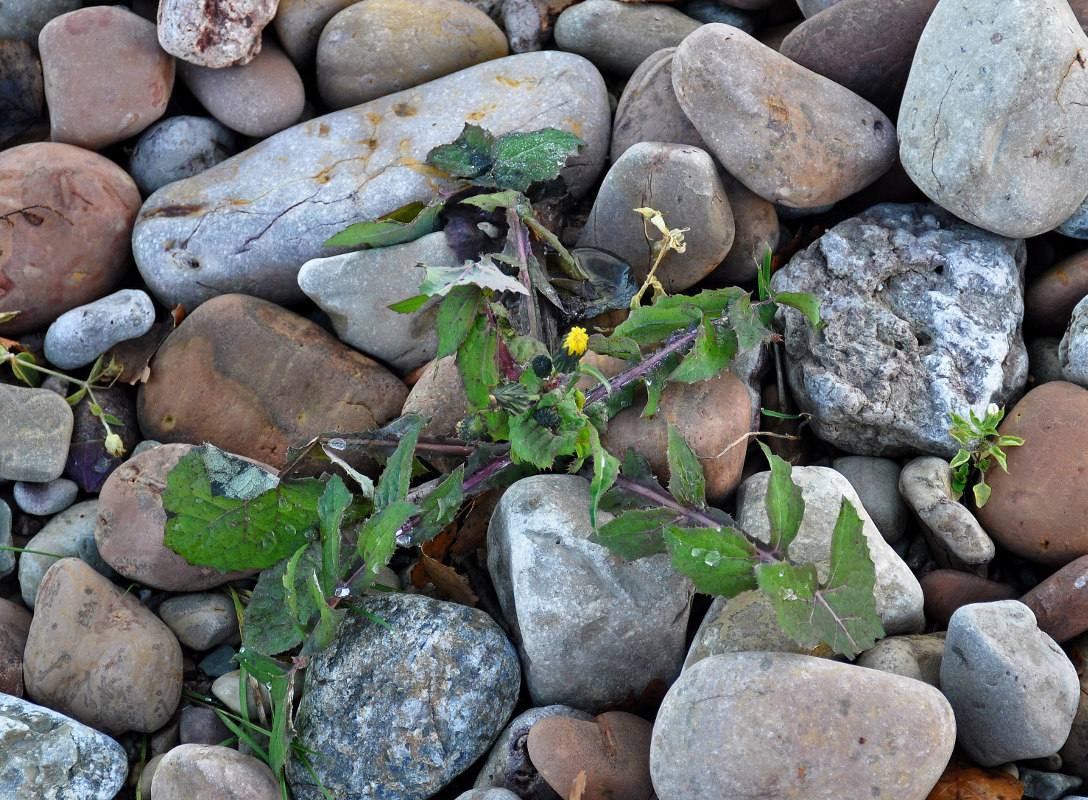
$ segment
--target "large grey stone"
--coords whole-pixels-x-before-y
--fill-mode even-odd
[[[121,745],[109,736],[55,711],[0,692],[0,796],[19,800],[112,800],[122,788],[128,773],[127,755]]]
[[[982,412],[990,402],[1005,405],[1015,399],[1027,379],[1027,357],[1022,338],[1024,242],[984,232],[929,204],[881,204],[835,226],[772,277],[775,291],[810,292],[821,301],[821,320],[827,325],[817,332],[799,312],[779,307],[778,320],[784,324],[788,379],[801,410],[812,414],[813,429],[822,439],[854,454],[884,456],[935,454],[952,459],[959,447],[949,434],[949,413]]]
[[[318,752],[310,759],[319,778],[334,797],[382,800],[424,800],[483,755],[509,720],[520,691],[520,675],[515,651],[496,623],[482,611],[417,595],[388,594],[361,600],[358,607],[369,616],[349,612],[342,621],[332,644],[311,659],[296,721],[299,743]],[[302,765],[292,759],[287,774],[297,800],[315,800],[324,796]],[[391,627],[375,623],[370,614]]]
[[[1088,174],[1088,39],[1067,3],[1044,0],[942,0],[935,8],[920,38],[899,111],[900,161],[910,177],[926,195],[961,218],[990,231],[1013,237],[1030,237],[1052,229],[1070,217],[1085,198]]]
[[[659,800],[813,800],[827,798],[896,798],[900,800],[923,800],[940,777],[953,750],[956,726],[950,706],[938,690],[918,680],[810,656],[781,653],[737,653],[707,657],[685,671],[664,699],[655,722],[650,755],[652,781]]]
[[[815,563],[820,581],[826,580],[830,567],[831,539],[844,497],[853,505],[863,523],[863,530],[876,573],[874,592],[876,610],[888,635],[920,632],[924,626],[922,587],[909,568],[884,539],[864,508],[857,494],[845,477],[833,469],[824,467],[793,467],[792,479],[801,489],[805,505],[802,523],[787,553],[793,563]],[[737,523],[746,533],[764,543],[770,543],[770,532],[765,502],[770,472],[759,472],[747,479],[739,488],[737,494]]]
[[[304,297],[296,282],[299,268],[308,259],[344,252],[322,246],[325,240],[354,222],[378,217],[413,201],[426,201],[449,182],[435,178],[422,164],[431,148],[454,140],[468,121],[496,134],[554,126],[577,133],[586,143],[561,174],[571,192],[581,196],[593,183],[603,166],[609,135],[609,108],[603,79],[588,61],[572,54],[551,51],[512,56],[476,66],[417,87],[294,126],[196,176],[162,187],[143,204],[133,234],[133,250],[138,266],[153,293],[168,307],[180,302],[190,308],[220,293],[241,292],[282,303]]]
[[[35,482],[47,482],[60,477],[64,470],[74,423],[73,411],[61,395],[47,389],[36,389],[0,384],[0,406],[4,411],[0,418],[0,479]]]
[[[1017,600],[1008,600],[962,606],[949,620],[945,652],[940,673],[941,689],[955,710],[959,742],[971,759],[982,766],[992,766],[1009,761],[1044,757],[1057,751],[1068,738],[1080,698],[1080,684],[1074,665],[1051,637],[1039,630],[1031,610]]]
[[[488,567],[504,614],[511,625],[532,700],[537,705],[560,703],[593,712],[610,702],[618,703],[631,694],[638,698],[654,678],[669,685],[679,673],[684,656],[686,624],[694,591],[691,581],[674,570],[666,553],[628,563],[602,546],[591,542],[589,481],[568,475],[540,475],[521,479],[506,490],[491,519],[488,534]]]
[[[337,335],[342,341],[372,357],[381,360],[403,375],[428,362],[437,353],[436,302],[432,301],[415,312],[404,314],[390,310],[387,306],[418,294],[425,271],[415,268],[421,264],[436,267],[457,267],[461,263],[441,230],[408,243],[310,260],[303,265],[298,276],[299,286],[330,318]]]

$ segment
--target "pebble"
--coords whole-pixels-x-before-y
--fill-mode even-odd
[[[940,689],[940,671],[945,649],[945,632],[905,636],[895,636],[880,640],[872,647],[860,655],[855,663],[859,666],[880,670],[916,680],[922,681],[936,688]]]
[[[214,709],[201,706],[189,706],[181,709],[179,719],[179,740],[181,744],[198,744],[217,745],[230,739],[234,734],[222,721]]]
[[[158,608],[158,615],[171,630],[182,645],[198,651],[205,651],[238,636],[238,620],[234,605],[230,597],[222,593],[190,593],[167,598]]]
[[[678,46],[685,37],[703,24],[664,3],[627,3],[620,0],[584,0],[571,6],[558,15],[554,30],[555,42],[560,49],[580,54],[590,60],[602,71],[625,77],[631,75],[646,58],[659,49]]]
[[[358,432],[377,429],[398,415],[408,391],[401,381],[382,366],[345,345],[312,322],[273,303],[247,295],[231,294],[213,298],[190,313],[157,350],[149,381],[141,385],[138,400],[139,426],[144,435],[165,442],[210,442],[231,453],[252,458],[278,468],[284,466],[288,447],[302,445],[317,435],[331,431]],[[253,370],[255,364],[275,365],[270,369]]]
[[[166,111],[174,80],[174,60],[158,47],[155,25],[127,9],[117,6],[93,6],[76,10],[55,18],[43,27],[38,39],[44,78],[44,90],[49,112],[52,141],[97,150],[139,134]]]
[[[787,554],[793,563],[815,563],[820,581],[826,580],[830,566],[831,538],[844,497],[853,505],[863,524],[863,530],[875,568],[875,608],[881,618],[885,632],[889,635],[921,632],[924,626],[922,589],[913,573],[880,534],[851,485],[839,472],[825,467],[793,467],[792,479],[801,489],[805,505],[804,518]],[[737,522],[740,528],[759,541],[769,543],[769,529],[765,501],[770,472],[759,472],[746,479],[737,490]]]
[[[341,109],[383,97],[453,73],[471,66],[509,55],[505,33],[482,11],[463,0],[369,0],[349,6],[335,15],[324,27],[317,47],[316,66],[318,88],[322,98],[331,109]],[[406,51],[414,53],[412,58],[403,58]]]
[[[198,662],[199,669],[209,677],[218,678],[231,672],[236,671],[234,658],[237,653],[235,648],[226,644],[222,644],[212,650]]]
[[[207,800],[272,800],[282,796],[279,782],[267,764],[251,755],[245,755],[231,748],[208,744],[181,744],[166,753],[156,767],[152,780],[152,796],[157,800],[187,800],[198,797]]]
[[[649,766],[650,743],[653,727],[651,723],[633,714],[620,711],[612,711],[600,715],[590,722],[556,715],[546,717],[533,724],[527,738],[528,751],[534,765],[553,789],[562,797],[579,796],[585,800],[609,800],[622,797],[631,800],[648,800],[653,794]]]
[[[735,231],[732,211],[712,158],[707,152],[695,147],[657,142],[638,142],[624,152],[606,174],[577,243],[578,247],[593,247],[611,252],[630,265],[636,281],[641,285],[655,260],[654,245],[662,239],[662,234],[634,209],[648,207],[661,212],[668,228],[693,228],[695,234],[685,238],[684,253],[667,252],[655,273],[668,294],[683,292],[711,273],[727,255],[734,241]]]
[[[58,478],[48,482],[40,483],[16,482],[13,493],[15,502],[23,512],[39,516],[47,516],[59,513],[73,504],[79,491],[77,483],[65,478]]]
[[[116,164],[102,156],[68,144],[42,142],[16,146],[0,152],[0,214],[8,223],[0,227],[0,271],[6,278],[4,295],[0,299],[0,312],[20,311],[12,321],[0,323],[0,336],[9,337],[44,327],[65,311],[108,294],[129,264],[129,239],[140,202],[139,193],[131,178]]]
[[[79,541],[93,537],[98,505],[98,499],[91,499],[73,505],[47,521],[40,531],[27,541],[25,549],[38,552],[25,552],[20,555],[18,573],[21,595],[26,606],[31,609],[35,609],[35,599],[41,582],[48,569],[60,558],[79,556]]]
[[[17,39],[36,46],[40,31],[48,21],[57,16],[80,8],[83,0],[9,0],[0,7],[0,40]]]
[[[1088,703],[1079,703],[1069,735],[1057,754],[1061,760],[1061,769],[1088,781]],[[1066,644],[1079,676],[1081,697],[1088,691],[1085,678],[1084,655],[1088,650],[1088,636],[1082,634]]]
[[[8,107],[4,117],[0,122],[0,149],[48,139],[48,123],[45,116],[44,99],[44,86],[40,61],[31,45],[21,39],[0,39],[0,96]]]
[[[1088,202],[1082,202],[1075,212],[1066,220],[1054,229],[1055,231],[1071,238],[1084,239],[1088,239]]]
[[[415,266],[422,264],[435,267],[459,267],[462,261],[450,246],[443,231],[429,234],[409,243],[365,250],[311,260],[302,265],[298,275],[298,283],[303,292],[328,314],[339,339],[360,351],[391,366],[399,374],[406,374],[430,361],[437,352],[438,341],[436,325],[437,303],[431,302],[409,315],[390,310],[387,306],[418,294],[425,272]]]
[[[1058,357],[1063,379],[1088,388],[1088,298],[1080,300],[1074,308],[1067,329],[1059,344]]]
[[[1030,237],[1055,228],[1073,214],[1083,200],[1088,178],[1088,148],[1079,146],[1088,127],[1088,107],[1079,103],[1088,91],[1088,72],[1075,56],[1088,51],[1088,39],[1066,3],[1052,7],[1032,0],[982,0],[968,5],[949,3],[936,6],[920,38],[899,112],[900,161],[910,176],[926,195],[962,219],[981,228],[1009,237]]]
[[[780,307],[776,318],[785,325],[786,372],[795,398],[802,411],[812,414],[812,429],[824,440],[857,455],[891,456],[929,454],[951,459],[959,447],[949,434],[949,413],[982,412],[989,403],[1005,404],[1025,385],[1028,362],[1021,335],[1023,243],[990,234],[968,225],[933,205],[884,203],[835,226],[772,276],[772,290],[810,292],[821,301],[822,329],[817,333],[801,313]]]
[[[540,774],[530,757],[527,746],[529,732],[536,722],[549,717],[558,716],[574,720],[591,721],[595,717],[585,712],[562,704],[531,708],[515,717],[500,734],[475,780],[474,786],[481,791],[491,788],[500,788],[505,791],[512,791],[523,800],[554,800],[559,796]]]
[[[168,118],[152,124],[137,140],[128,162],[128,171],[141,191],[146,195],[169,183],[191,177],[225,160],[236,152],[236,138],[232,131],[213,118],[183,115]]]
[[[1061,644],[1088,630],[1088,569],[1088,554],[1072,561],[1036,585],[1020,599],[1035,615],[1039,629]]]
[[[706,499],[711,506],[719,506],[731,497],[741,479],[745,449],[743,444],[726,449],[750,430],[752,417],[750,399],[744,383],[732,373],[722,372],[713,378],[695,383],[669,383],[662,392],[657,413],[652,417],[644,417],[645,401],[642,397],[612,418],[600,441],[609,451],[619,454],[632,447],[645,457],[655,475],[666,483],[670,474],[667,456],[668,426],[673,424],[700,460],[706,480]]]
[[[457,796],[456,800],[517,800],[520,796],[511,791],[500,788],[491,788],[487,789],[471,789]]]
[[[217,293],[241,291],[278,302],[302,299],[296,276],[301,265],[312,258],[337,254],[323,247],[324,241],[351,223],[381,216],[410,202],[431,200],[436,187],[432,179],[411,165],[423,160],[432,147],[454,140],[468,120],[498,135],[531,124],[533,128],[553,126],[576,132],[586,143],[561,174],[571,194],[579,197],[593,184],[603,165],[609,133],[609,112],[604,82],[590,63],[575,55],[551,51],[499,58],[412,89],[300,124],[194,177],[163,187],[145,203],[133,234],[133,250],[139,269],[154,295],[169,308],[180,302],[190,309]]]
[[[278,6],[273,22],[273,26],[284,49],[295,64],[302,71],[313,67],[320,36],[326,24],[340,11],[354,4],[358,0],[279,0]]]
[[[1013,586],[970,573],[949,569],[937,569],[922,575],[919,582],[923,590],[925,615],[930,622],[938,626],[946,627],[953,613],[962,606],[974,603],[984,603],[993,601],[1017,599],[1020,593]]]
[[[223,125],[246,136],[264,138],[299,122],[305,106],[305,90],[298,71],[281,49],[267,42],[259,54],[247,63],[218,68],[183,62],[178,63],[178,76],[208,112]]]
[[[684,671],[708,656],[739,652],[778,652],[812,654],[809,650],[796,644],[778,625],[776,611],[764,594],[759,589],[751,589],[730,597],[715,597],[703,618],[689,647],[683,666]]]
[[[941,567],[976,572],[984,577],[987,565],[993,560],[996,550],[993,542],[967,507],[953,498],[952,485],[952,470],[947,461],[935,456],[923,456],[912,460],[903,467],[899,485],[900,492],[922,527],[930,552]]]
[[[589,481],[571,475],[539,475],[521,479],[507,489],[492,515],[488,533],[488,568],[505,617],[513,629],[529,693],[535,705],[564,704],[587,711],[597,711],[607,703],[619,703],[631,694],[637,699],[654,679],[669,685],[678,676],[684,655],[686,625],[694,590],[690,581],[673,569],[665,553],[629,563],[588,539],[593,530],[589,518]]]
[[[90,364],[117,343],[138,337],[149,331],[155,320],[155,307],[147,293],[138,289],[124,289],[68,311],[58,317],[48,328],[45,339],[45,356],[52,364],[61,369],[74,369]]]
[[[758,196],[728,173],[721,172],[720,176],[729,201],[734,221],[735,237],[729,252],[709,277],[709,281],[717,285],[729,286],[754,280],[767,252],[773,252],[779,248],[780,224],[775,205]]]
[[[187,62],[210,68],[224,68],[236,64],[249,64],[262,50],[262,31],[272,21],[277,9],[277,0],[211,0],[198,4],[180,0],[160,0],[157,21],[158,40],[163,50]]]
[[[962,606],[949,621],[945,654],[940,672],[941,690],[956,712],[958,743],[976,764],[987,767],[1015,760],[1044,757],[1058,750],[1068,737],[1081,694],[1076,669],[1054,640],[1038,629],[1032,611],[1018,601],[1008,600]]]
[[[954,757],[926,800],[958,800],[962,798],[976,798],[980,800],[1021,800],[1024,795],[1024,784],[1015,776],[1018,771],[1016,765],[1007,765],[1003,768],[985,769],[971,765]]]
[[[24,677],[27,696],[110,735],[126,731],[151,732],[163,726],[176,710],[182,689],[182,659],[180,647],[168,628],[130,594],[124,592],[79,559],[65,558],[52,565],[41,582],[24,656]]]
[[[923,800],[941,775],[955,745],[956,723],[948,703],[937,689],[922,682],[879,671],[803,655],[780,653],[736,653],[708,657],[686,670],[666,696],[655,720],[650,757],[653,784],[659,800],[700,800],[821,797],[895,797],[904,800]]]
[[[762,21],[763,15],[757,11],[745,10],[713,0],[689,0],[680,4],[678,9],[691,18],[704,23],[722,23],[734,26],[750,34],[754,34]]]
[[[436,362],[432,361],[419,368],[419,376],[409,393],[402,409],[402,414],[415,413],[429,420],[420,434],[434,436],[455,436],[457,426],[467,415],[467,400],[456,357],[451,354]]]
[[[236,668],[218,677],[212,684],[211,693],[233,712],[238,715],[242,715],[240,680],[240,671]],[[246,688],[246,717],[251,720],[258,720],[262,717],[269,718],[272,712],[271,694],[263,684],[256,689],[253,681],[249,681]]]
[[[838,201],[862,189],[888,170],[895,160],[896,132],[892,122],[877,108],[845,88],[796,64],[737,28],[721,24],[707,24],[683,40],[673,57],[673,85],[680,105],[724,168],[760,197],[786,206],[810,209]]]
[[[90,396],[86,396],[74,407],[74,426],[64,472],[75,481],[83,491],[94,493],[100,491],[108,476],[130,455],[141,441],[136,412],[136,394],[133,388],[119,382],[112,386],[94,390],[94,397],[104,412],[112,415],[121,421],[121,425],[111,423],[110,430],[121,437],[125,453],[115,456],[106,451],[104,445],[107,434],[101,420],[92,413]]]
[[[1060,567],[1088,553],[1088,541],[1085,537],[1083,521],[1088,518],[1088,479],[1078,466],[1082,453],[1088,451],[1088,427],[1082,423],[1088,416],[1088,390],[1067,382],[1055,381],[1033,388],[1008,412],[998,429],[1000,434],[1018,436],[1026,440],[1023,446],[1006,448],[1008,472],[991,469],[986,478],[993,492],[986,505],[977,512],[978,519],[997,544],[1038,564]]]
[[[1073,314],[1074,307],[1088,294],[1088,250],[1081,250],[1058,262],[1034,279],[1025,290],[1025,321],[1044,334],[1059,335],[1066,329]]]
[[[1028,386],[1032,388],[1047,382],[1064,380],[1059,354],[1060,340],[1053,337],[1037,337],[1026,342],[1029,361],[1029,381]]]
[[[500,12],[502,25],[506,33],[511,51],[515,53],[524,53],[542,50],[551,40],[558,15],[579,0],[502,0]]]
[[[0,773],[0,792],[4,797],[31,800],[112,800],[123,787],[128,771],[128,761],[124,748],[116,741],[103,733],[49,708],[0,693],[0,729],[3,733],[4,751],[4,768]]]
[[[358,607],[391,625],[388,629],[359,614],[346,614],[330,647],[311,658],[295,723],[299,744],[318,752],[311,760],[319,778],[334,797],[368,795],[413,800],[428,798],[485,753],[511,717],[520,690],[520,671],[513,647],[495,622],[482,611],[417,595],[390,594],[362,599]],[[309,776],[293,759],[288,765],[288,779],[297,800],[315,800],[322,795]]]
[[[887,543],[893,544],[904,537],[909,522],[910,512],[899,490],[902,467],[899,463],[890,459],[859,456],[845,456],[834,459],[832,467],[846,477],[857,493],[863,505]]]
[[[23,669],[23,656],[31,622],[32,615],[27,609],[8,600],[0,598],[0,693],[17,697],[24,697]]]
[[[4,500],[0,500],[0,548],[9,548],[13,547],[12,532],[12,515],[10,507]],[[16,564],[15,554],[12,550],[0,549],[0,580],[14,571]]]
[[[1059,800],[1059,798],[1068,797],[1068,793],[1081,787],[1083,780],[1079,777],[1052,772],[1045,772],[1022,766],[1018,767],[1019,779],[1024,783],[1024,796],[1036,800]]]

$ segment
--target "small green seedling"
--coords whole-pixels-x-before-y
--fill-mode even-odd
[[[1006,411],[992,402],[986,409],[985,417],[981,419],[973,410],[969,411],[970,421],[954,413],[950,414],[953,425],[949,432],[962,446],[950,463],[953,473],[952,488],[957,500],[962,496],[972,472],[977,470],[979,476],[973,490],[976,505],[980,508],[985,505],[991,495],[991,487],[985,483],[986,473],[995,461],[1007,473],[1006,455],[1001,448],[1024,445],[1024,440],[1020,437],[998,434],[997,427]]]

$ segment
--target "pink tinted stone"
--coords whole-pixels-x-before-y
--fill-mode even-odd
[[[163,49],[185,61],[207,67],[216,68],[249,63],[261,50],[263,29],[274,18],[278,4],[277,0],[204,0],[197,2],[190,0],[161,0],[158,11],[158,39]]]

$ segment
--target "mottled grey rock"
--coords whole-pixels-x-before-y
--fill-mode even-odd
[[[863,530],[876,572],[874,592],[876,610],[888,635],[920,632],[924,628],[923,599],[921,587],[912,572],[881,535],[848,480],[834,469],[823,467],[792,467],[792,479],[801,489],[806,508],[802,523],[788,551],[789,559],[795,563],[815,563],[820,581],[826,580],[829,571],[831,538],[844,497],[853,505],[863,523]],[[737,521],[741,529],[762,542],[769,543],[769,529],[765,501],[770,472],[759,472],[745,480],[737,490]]]
[[[1074,308],[1072,317],[1060,342],[1058,350],[1058,358],[1064,380],[1088,387],[1088,296],[1077,303]]]
[[[158,41],[165,51],[185,61],[211,68],[224,68],[236,64],[248,64],[261,50],[263,29],[272,21],[277,9],[277,0],[206,0],[197,4],[186,0],[160,0],[157,18]]]
[[[21,481],[15,483],[13,494],[17,506],[25,513],[41,516],[46,516],[58,513],[71,506],[79,492],[79,487],[74,481],[64,478],[58,478],[51,481],[40,483],[32,483]]]
[[[65,312],[50,325],[46,333],[44,346],[46,358],[59,369],[74,369],[89,364],[119,342],[137,338],[151,329],[155,319],[155,307],[147,293],[138,289],[123,289],[107,296]]]
[[[9,548],[13,546],[12,533],[12,516],[10,508],[5,501],[0,500],[0,547]],[[14,571],[16,564],[15,553],[10,550],[0,550],[0,578],[4,578]]]
[[[825,659],[787,653],[738,653],[708,657],[685,671],[665,697],[655,721],[650,756],[652,781],[659,800],[763,800],[767,798],[848,798],[881,797],[923,800],[942,774],[955,744],[956,723],[950,706],[938,690],[920,681]]]
[[[784,632],[778,622],[774,607],[760,590],[752,589],[728,598],[720,596],[714,598],[699,627],[688,650],[683,667],[685,670],[708,656],[739,652],[779,652],[811,654],[809,649],[801,647]]]
[[[1075,210],[1071,216],[1054,229],[1057,232],[1069,237],[1079,239],[1088,239],[1088,200],[1086,200]]]
[[[552,126],[577,130],[586,143],[562,174],[571,192],[581,196],[593,183],[603,166],[609,134],[609,109],[603,80],[590,63],[575,55],[551,51],[500,58],[391,96],[317,118],[282,132],[196,176],[161,188],[144,203],[133,233],[133,250],[138,266],[153,293],[169,308],[179,302],[190,308],[217,294],[237,291],[280,302],[303,299],[296,273],[307,259],[338,254],[323,242],[353,222],[376,218],[412,201],[429,201],[437,187],[446,186],[418,168],[431,148],[454,140],[468,120],[498,135],[514,130]]]
[[[728,24],[753,35],[758,28],[764,16],[761,12],[742,9],[727,4],[718,0],[691,0],[678,5],[679,10],[686,15],[702,23],[719,23]]]
[[[656,51],[668,47],[675,47],[689,34],[700,27],[702,23],[667,5],[656,3],[627,3],[620,0],[584,0],[563,10],[556,21],[554,33],[556,45],[561,49],[585,56],[601,70],[623,76],[630,76],[643,60]]]
[[[35,599],[41,580],[48,569],[60,558],[79,557],[79,541],[89,538],[93,540],[97,516],[98,499],[92,499],[74,505],[53,517],[26,545],[27,550],[34,550],[38,553],[27,552],[20,555],[18,574],[22,598],[28,608],[35,609]],[[56,556],[39,555],[45,552]]]
[[[944,653],[946,635],[944,631],[930,634],[890,637],[879,641],[872,647],[861,654],[855,663],[859,666],[885,671],[924,682],[939,689],[940,685],[940,669]]]
[[[417,595],[388,594],[360,600],[359,608],[389,624],[390,629],[351,611],[345,616],[331,645],[311,659],[296,723],[299,744],[319,753],[310,759],[319,778],[334,797],[368,797],[377,800],[424,800],[483,755],[509,720],[520,690],[520,673],[514,649],[495,622],[482,611]],[[301,765],[292,759],[287,774],[297,800],[314,800],[323,796]]]
[[[1009,761],[1048,756],[1059,749],[1068,737],[1080,697],[1079,681],[1073,664],[1053,639],[1038,629],[1035,618],[1029,608],[1015,599],[966,605],[957,610],[949,621],[945,652],[940,673],[941,689],[955,710],[959,742],[971,759],[981,766],[992,766]]]
[[[518,800],[519,796],[511,791],[506,789],[496,788],[485,788],[483,789],[471,789],[459,795],[455,800]]]
[[[920,38],[899,111],[900,162],[913,181],[927,196],[962,219],[990,231],[1012,237],[1029,237],[1048,231],[1069,218],[1085,198],[1088,175],[1088,79],[1084,53],[1088,53],[1088,40],[1068,4],[1034,0],[980,0],[971,3],[947,2],[937,4]]]
[[[474,783],[477,791],[499,787],[505,791],[512,791],[523,800],[559,800],[560,797],[539,773],[529,757],[527,743],[529,730],[538,720],[551,716],[562,716],[583,721],[591,721],[595,718],[590,714],[568,706],[560,705],[531,708],[514,718],[499,736],[492,748]]]
[[[1072,790],[1079,788],[1083,782],[1080,777],[1053,772],[1036,770],[1022,765],[1018,765],[1018,777],[1024,784],[1024,797],[1036,800],[1058,800],[1063,797],[1069,800],[1077,800],[1067,794]]]
[[[60,713],[24,700],[0,693],[0,746],[4,755],[0,767],[0,796],[21,800],[112,800],[122,787],[128,772],[128,759],[121,745],[108,736]]]
[[[139,137],[129,159],[129,173],[143,193],[149,194],[168,183],[193,176],[223,161],[235,152],[235,134],[216,120],[206,117],[183,115],[170,117],[153,124]]]
[[[900,493],[920,523],[930,551],[940,567],[972,572],[986,578],[986,567],[996,554],[994,543],[968,508],[952,497],[952,470],[947,461],[936,456],[924,456],[912,460],[904,466],[899,483]]]
[[[653,246],[663,235],[634,209],[648,207],[661,211],[669,228],[691,228],[696,232],[685,239],[685,253],[670,252],[662,261],[655,274],[669,294],[685,291],[712,272],[728,253],[733,243],[735,231],[732,212],[713,160],[706,151],[692,146],[654,142],[638,142],[624,152],[606,174],[577,243],[579,247],[594,247],[614,253],[629,264],[639,285],[644,281],[654,260]]]
[[[189,800],[193,798],[220,798],[234,800],[272,800],[283,795],[279,781],[266,763],[251,755],[244,754],[232,748],[208,744],[181,744],[166,753],[156,767],[152,783],[153,797],[157,800]]]
[[[1055,337],[1038,337],[1027,341],[1026,346],[1029,362],[1029,379],[1033,387],[1048,382],[1065,380],[1059,354],[1061,340]]]
[[[788,379],[801,410],[812,414],[813,429],[822,439],[854,454],[883,456],[934,454],[951,459],[959,447],[949,434],[949,413],[982,412],[989,403],[1009,404],[1025,386],[1028,363],[1022,337],[1024,244],[965,224],[942,209],[926,204],[881,204],[835,226],[771,278],[774,291],[810,292],[821,301],[822,330],[817,333],[801,313],[779,307],[778,320],[784,324]]]
[[[177,595],[164,601],[158,608],[158,615],[184,646],[200,651],[208,650],[238,635],[238,619],[232,600],[226,594],[202,592]]]
[[[82,0],[6,0],[0,7],[0,40],[15,39],[23,40],[36,48],[39,31],[50,19],[80,8],[83,4]]]
[[[654,678],[669,685],[679,673],[684,655],[686,624],[694,591],[691,581],[674,570],[666,553],[628,563],[602,546],[591,542],[589,481],[571,475],[540,475],[521,479],[506,490],[491,519],[488,534],[488,566],[504,615],[513,629],[531,698],[536,705],[560,703],[593,712],[609,702],[619,703],[631,693],[637,698]],[[609,518],[603,511],[598,518],[602,523]]]
[[[36,389],[0,384],[0,407],[5,410],[0,416],[0,440],[4,445],[0,450],[0,479],[46,482],[61,477],[66,462],[74,421],[72,409],[61,395],[47,389]]]
[[[298,283],[303,292],[327,313],[339,339],[360,351],[389,365],[403,376],[430,360],[437,353],[437,330],[435,324],[438,303],[433,301],[409,315],[390,310],[387,306],[418,294],[425,271],[415,268],[421,264],[437,267],[457,267],[462,263],[449,245],[444,233],[439,231],[404,244],[365,250],[307,261],[298,272]]]
[[[832,465],[834,469],[844,475],[854,488],[870,516],[887,543],[893,544],[904,536],[909,519],[909,512],[899,492],[900,465],[891,459],[857,456],[847,456],[834,459]]]

